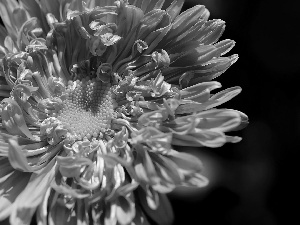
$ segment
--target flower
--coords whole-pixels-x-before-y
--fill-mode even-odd
[[[0,25],[0,113],[1,117],[0,138],[0,221],[8,217],[11,224],[29,224],[35,212],[38,224],[73,224],[77,222],[85,224],[149,224],[146,214],[159,224],[171,224],[173,215],[166,195],[179,185],[202,187],[209,183],[201,173],[202,165],[198,158],[186,153],[173,150],[174,146],[219,147],[226,143],[241,141],[239,137],[225,135],[225,132],[241,129],[247,124],[247,116],[238,111],[227,109],[216,109],[216,107],[236,96],[241,91],[240,87],[229,88],[212,95],[213,90],[221,87],[220,83],[212,80],[229,68],[238,59],[237,55],[224,56],[236,43],[231,40],[218,41],[226,26],[222,20],[208,20],[209,12],[204,6],[199,5],[180,13],[184,0],[175,0],[162,11],[164,0],[143,1],[123,0],[88,0],[84,1],[68,0],[39,1],[19,0],[0,0],[0,12],[5,28]]]

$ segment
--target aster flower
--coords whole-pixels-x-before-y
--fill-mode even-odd
[[[224,56],[236,43],[231,40],[218,41],[226,26],[222,20],[208,20],[209,12],[204,6],[198,5],[180,14],[184,0],[175,0],[163,10],[164,0],[137,1],[131,0],[88,0],[84,1],[68,0],[39,1],[21,0],[0,0],[0,12],[5,27],[0,26],[0,113],[1,117],[0,138],[0,221],[8,217],[11,224],[29,224],[35,212],[38,224],[148,224],[148,217],[159,224],[171,224],[173,215],[166,194],[178,186],[204,187],[209,181],[201,174],[202,166],[200,161],[192,155],[174,150],[175,146],[219,147],[228,142],[234,143],[240,141],[239,137],[225,135],[225,132],[241,129],[247,124],[247,117],[240,111],[215,108],[240,93],[241,87],[230,88],[211,95],[212,90],[222,87],[220,83],[212,80],[229,68],[238,59],[237,55]]]

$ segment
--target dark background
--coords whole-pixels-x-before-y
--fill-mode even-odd
[[[229,69],[216,80],[222,83],[223,89],[235,86],[240,86],[244,89],[239,95],[221,107],[236,109],[249,115],[250,123],[247,128],[234,134],[243,137],[242,141],[237,144],[229,144],[217,149],[200,148],[196,149],[184,149],[198,155],[204,164],[204,173],[210,180],[209,186],[199,191],[181,189],[170,195],[175,215],[175,224],[228,225],[263,225],[296,224],[299,220],[296,197],[296,183],[299,176],[296,172],[298,161],[296,154],[299,150],[300,126],[300,99],[299,84],[297,79],[300,75],[300,59],[299,54],[300,28],[299,7],[295,4],[300,1],[281,1],[263,0],[259,1],[247,0],[187,0],[184,6],[185,10],[197,4],[204,4],[211,13],[210,19],[221,19],[226,21],[226,29],[221,39],[232,39],[236,41],[236,45],[228,54],[239,54],[239,60]]]
[[[219,225],[264,225],[295,224],[298,219],[298,205],[296,199],[296,183],[299,176],[296,172],[298,161],[296,154],[300,148],[298,140],[300,131],[300,95],[297,79],[300,75],[300,58],[298,54],[300,50],[300,36],[297,32],[300,27],[299,9],[296,5],[297,1],[287,0],[279,4],[271,0],[186,0],[184,10],[198,4],[204,4],[211,13],[210,19],[221,19],[226,21],[226,30],[221,39],[232,39],[236,41],[236,46],[229,54],[239,54],[240,58],[233,66],[216,80],[223,84],[223,89],[240,85],[243,89],[242,93],[229,102],[225,103],[222,107],[236,109],[249,115],[250,123],[247,128],[234,134],[244,138],[239,144],[228,144],[220,148],[214,149],[203,148],[193,149],[186,148],[182,150],[195,154],[201,159],[205,167],[204,173],[210,180],[210,184],[205,188],[199,190],[193,189],[179,189],[169,195],[175,213],[175,225],[184,224]]]

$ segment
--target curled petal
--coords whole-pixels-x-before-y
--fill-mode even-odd
[[[198,100],[194,100],[196,98],[203,92],[206,90],[208,90],[210,91],[221,87],[221,84],[218,82],[213,81],[211,82],[205,82],[201,83],[191,86],[188,87],[181,90],[180,93],[182,98],[187,100],[188,99],[194,99],[192,100],[196,101]]]
[[[29,130],[24,119],[24,117],[22,111],[20,107],[15,100],[8,98],[1,101],[4,103],[4,107],[2,109],[2,123],[9,133],[18,135],[25,136],[31,139],[35,139]]]
[[[154,82],[151,82],[150,87],[151,87],[153,92],[151,94],[152,97],[160,97],[170,91],[171,85],[164,81],[164,77],[160,74],[152,81]]]
[[[41,130],[41,136],[42,136],[46,137],[49,144],[51,145],[55,145],[60,142],[62,141],[62,140],[66,135],[68,131],[65,127],[59,120],[54,117],[49,117],[51,118],[48,118],[42,122],[40,130]]]
[[[78,189],[67,184],[66,183],[62,177],[62,176],[59,172],[55,177],[55,178],[51,184],[51,188],[53,188],[56,192],[64,194],[70,196],[74,198],[85,198],[89,197],[89,194],[87,190]]]
[[[31,147],[29,146],[31,145],[25,146],[27,145],[21,146],[20,146],[15,137],[14,138],[10,138],[8,141],[9,145],[8,157],[12,167],[18,170],[25,172],[32,172],[37,171],[41,169],[47,165],[47,164],[60,149],[61,145],[58,145],[54,147],[50,147],[48,146],[44,148],[29,150],[25,148]],[[37,157],[32,157],[26,158],[27,155],[33,155],[33,156],[37,153],[41,153],[36,156]]]
[[[66,157],[58,156],[56,157],[59,168],[60,171],[63,176],[68,177],[79,177],[82,166],[91,166],[93,165],[91,160],[87,158],[81,157]]]
[[[23,24],[18,33],[17,44],[19,48],[20,49],[24,51],[27,45],[28,46],[30,43],[30,39],[33,38],[29,36],[31,31],[35,30],[34,29],[39,27],[38,21],[36,17],[35,19],[34,17],[28,20]]]
[[[164,121],[168,118],[168,114],[167,110],[165,110],[161,109],[163,110],[158,110],[143,114],[143,115],[139,117],[138,122],[139,125],[142,126],[152,126],[156,124],[158,125],[163,121]]]
[[[143,143],[148,145],[149,146],[149,150],[154,152],[159,153],[165,154],[166,152],[170,151],[171,147],[170,143],[172,138],[172,133],[164,133],[153,127],[147,127],[142,129],[131,138],[130,142],[133,144],[139,144]]]

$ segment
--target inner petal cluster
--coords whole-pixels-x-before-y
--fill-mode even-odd
[[[69,130],[73,137],[77,140],[96,138],[102,135],[110,126],[111,120],[114,114],[114,101],[110,88],[112,84],[99,81],[95,78],[91,79],[87,77],[81,80],[69,81],[65,93],[66,98],[63,102],[62,110],[58,111],[57,117]]]

